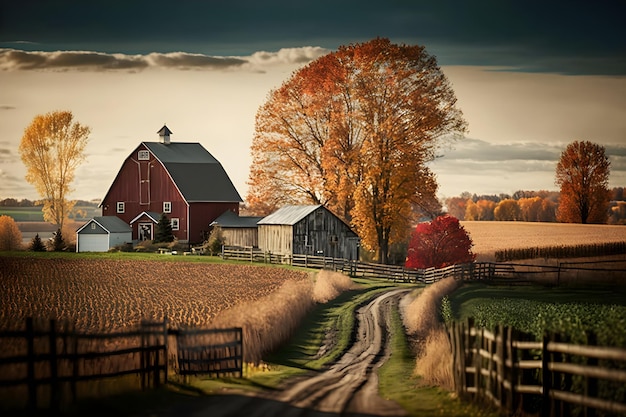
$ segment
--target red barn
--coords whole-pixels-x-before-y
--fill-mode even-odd
[[[132,226],[132,237],[137,240],[153,238],[158,217],[154,222],[155,214],[165,213],[170,220],[175,235],[181,242],[198,243],[203,242],[209,230],[209,224],[223,213],[230,210],[238,215],[241,198],[221,164],[200,143],[176,143],[170,141],[171,131],[164,125],[158,133],[162,139],[158,142],[142,142],[126,159],[101,204],[103,216],[117,216]]]

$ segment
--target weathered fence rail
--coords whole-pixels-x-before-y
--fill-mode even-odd
[[[626,271],[617,264],[613,267],[597,267],[598,262],[563,262],[556,265],[540,265],[516,263],[492,262],[478,262],[456,265],[438,269],[433,268],[416,270],[396,265],[387,265],[337,258],[297,254],[286,256],[268,253],[256,248],[225,247],[222,252],[223,259],[234,259],[255,262],[282,264],[288,264],[299,267],[325,269],[340,271],[354,277],[362,277],[388,279],[397,282],[417,282],[429,284],[450,276],[463,280],[484,281],[513,285],[520,284],[526,284],[539,279],[546,284],[559,285],[564,278],[594,273],[624,275]]]
[[[528,335],[518,332],[511,328],[499,326],[494,332],[476,327],[470,322],[454,323],[448,329],[453,357],[453,372],[456,390],[459,395],[484,400],[509,413],[549,416],[592,415],[626,415],[626,394],[623,388],[626,383],[626,349],[591,345],[582,345],[560,342],[558,335],[548,334],[540,341],[535,341]]]
[[[32,411],[39,408],[58,410],[65,404],[74,403],[80,396],[79,384],[133,375],[138,376],[141,389],[159,386],[168,381],[170,369],[181,375],[207,374],[214,376],[242,376],[243,364],[243,341],[241,328],[221,329],[169,329],[167,319],[161,322],[142,322],[137,329],[99,334],[76,331],[70,323],[51,320],[41,324],[28,317],[22,330],[0,330],[0,392],[5,391],[0,397],[6,399],[6,392],[11,389],[21,389],[24,393],[23,406]],[[168,341],[170,337],[176,337],[173,347]],[[12,398],[17,404],[20,399]]]
[[[242,328],[230,328],[228,329],[189,329],[181,330],[176,334],[179,374],[184,376],[200,374],[214,376],[232,375],[238,377],[243,377],[243,339]]]

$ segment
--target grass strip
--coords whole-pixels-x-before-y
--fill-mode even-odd
[[[405,329],[399,311],[395,308],[391,320],[391,338],[390,342],[392,354],[379,370],[379,392],[383,398],[394,401],[404,408],[410,416],[428,417],[433,416],[447,416],[470,417],[474,416],[497,417],[497,413],[491,410],[479,407],[472,403],[462,402],[455,394],[436,387],[431,387],[420,385],[420,378],[412,373],[415,366],[415,357],[406,336]]]

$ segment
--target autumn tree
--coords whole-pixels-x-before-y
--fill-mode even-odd
[[[44,204],[43,211],[44,219],[55,224],[61,229],[75,203],[66,199],[72,190],[71,185],[74,179],[75,168],[85,159],[84,150],[88,140],[90,128],[73,121],[73,114],[68,111],[57,111],[36,116],[31,123],[25,130],[19,148],[21,158],[27,169],[26,180],[34,186],[42,198]]]
[[[12,217],[5,215],[0,215],[0,251],[13,251],[17,250],[22,249],[22,235],[15,221]]]
[[[503,200],[498,203],[494,210],[494,219],[498,221],[516,221],[521,219],[521,213],[519,205],[517,201],[509,198]]]
[[[337,51],[319,58],[296,72],[278,89],[272,92],[257,112],[255,132],[251,149],[253,160],[249,182],[248,206],[257,214],[265,214],[285,204],[322,204],[355,228],[365,248],[377,251],[379,261],[386,263],[391,243],[406,240],[412,224],[416,221],[416,208],[432,211],[436,197],[437,184],[435,177],[426,164],[434,158],[436,149],[446,139],[463,132],[466,126],[450,84],[432,56],[421,46],[394,45],[387,39],[376,39],[365,43],[339,47]]]
[[[484,221],[490,221],[494,220],[494,211],[497,203],[491,200],[482,199],[475,202],[478,208],[479,214],[479,220]]]
[[[560,187],[561,196],[556,219],[561,222],[574,223],[607,223],[610,194],[608,187],[610,167],[610,163],[603,146],[586,141],[575,141],[567,146],[563,152],[557,165],[555,184]]]
[[[472,239],[456,217],[444,214],[431,221],[418,224],[412,234],[405,265],[408,268],[427,268],[431,267],[440,268],[451,265],[472,262],[476,258],[471,249],[473,245]]]
[[[471,221],[475,221],[480,219],[480,211],[478,206],[472,199],[468,199],[466,203],[466,208],[464,218],[464,220]]]

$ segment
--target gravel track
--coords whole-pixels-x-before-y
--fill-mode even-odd
[[[171,409],[158,412],[150,411],[149,416],[201,416],[224,417],[247,416],[251,417],[272,416],[294,417],[367,416],[404,416],[408,413],[397,404],[379,396],[377,370],[390,355],[389,339],[391,314],[393,310],[397,309],[401,298],[409,293],[409,289],[395,289],[378,296],[357,311],[357,331],[355,339],[344,355],[336,362],[325,370],[306,378],[299,379],[282,390],[255,396],[230,394],[216,395],[195,399],[184,404],[179,404]]]

